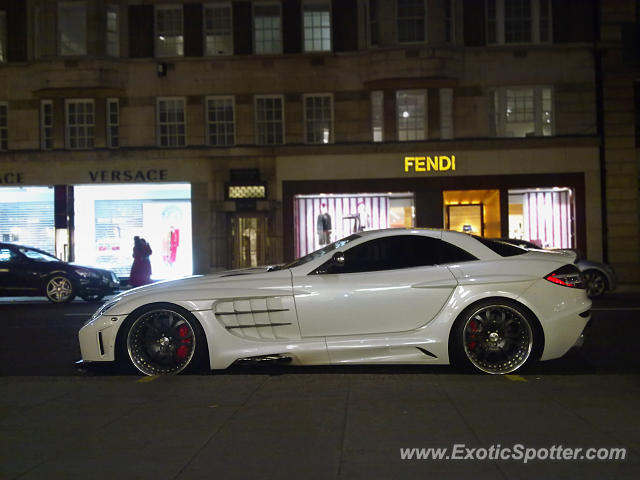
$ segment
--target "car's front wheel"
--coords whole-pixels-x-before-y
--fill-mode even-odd
[[[595,298],[600,296],[604,294],[607,289],[608,283],[606,278],[604,274],[596,270],[587,270],[583,272],[583,276],[585,280],[587,295],[591,298]]]
[[[73,284],[69,278],[63,275],[54,275],[48,279],[45,285],[45,294],[48,300],[54,303],[61,303],[70,302],[75,296],[75,290]]]
[[[538,357],[542,347],[542,335],[540,327],[532,313],[519,304],[507,299],[490,299],[470,306],[458,317],[452,329],[449,344],[450,357],[453,363],[458,366],[492,374],[504,374],[516,371],[528,362]]]
[[[192,314],[179,306],[171,304],[152,304],[137,310],[126,320],[120,345],[121,350],[120,355],[128,360],[137,370],[146,375],[168,375],[195,370],[202,366],[207,355],[207,346],[204,334],[200,325]]]

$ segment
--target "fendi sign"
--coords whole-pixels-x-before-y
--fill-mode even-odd
[[[92,183],[119,182],[151,182],[164,181],[168,180],[168,169],[148,169],[132,170],[126,169],[124,170],[99,170],[89,171],[89,176]]]
[[[444,171],[456,171],[456,160],[455,155],[447,156],[442,155],[440,156],[408,156],[404,157],[404,171],[426,172],[435,171],[439,172]]]

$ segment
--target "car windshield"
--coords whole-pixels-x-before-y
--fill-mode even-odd
[[[35,261],[42,262],[59,262],[59,259],[47,253],[36,250],[25,248],[19,248],[19,252],[28,258]]]
[[[356,239],[360,238],[362,236],[355,234],[349,236],[339,240],[320,249],[306,255],[292,262],[281,267],[282,268],[291,268],[299,266],[309,262],[325,255],[330,252],[339,248]]]

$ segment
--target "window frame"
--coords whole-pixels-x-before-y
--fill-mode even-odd
[[[428,140],[428,93],[427,89],[403,89],[401,90],[396,90],[396,113],[397,135],[397,141],[405,142],[412,141],[423,141]],[[424,99],[423,106],[424,104],[423,120],[422,118],[423,126],[423,130],[421,138],[409,138],[401,139],[401,116],[399,98],[400,94],[404,92],[414,93],[421,93]],[[409,128],[404,130],[408,132]],[[411,129],[412,131],[418,129]]]
[[[283,94],[268,94],[264,95],[254,95],[254,117],[255,139],[256,145],[264,146],[281,145],[286,144],[286,134],[285,111],[285,98]],[[258,117],[258,101],[262,99],[280,99],[281,103],[281,114],[282,136],[282,143],[260,143],[260,133]]]
[[[236,145],[236,104],[234,95],[213,95],[205,97],[204,107],[205,109],[205,113],[206,145],[213,147],[228,147]],[[210,141],[211,137],[211,126],[213,122],[209,122],[209,100],[230,100],[231,104],[233,120],[232,119],[233,139],[231,144],[214,144]]]
[[[57,41],[57,52],[59,56],[70,57],[75,57],[86,56],[88,53],[88,14],[86,2],[82,1],[64,1],[57,4],[57,25],[56,23],[57,33],[56,37]],[[77,53],[76,52],[66,53],[64,51],[62,39],[62,30],[61,25],[62,17],[61,13],[64,8],[69,8],[82,9],[84,14],[84,29],[83,33],[84,37],[84,43],[82,47],[81,52]]]
[[[281,55],[283,52],[283,35],[282,12],[282,4],[278,2],[252,2],[252,41],[253,51],[255,55]],[[269,51],[267,52],[263,51],[259,52],[257,46],[256,31],[256,8],[260,7],[278,7],[279,13],[279,36],[278,43],[279,49],[276,51]]]
[[[95,100],[87,98],[73,98],[69,99],[65,99],[65,148],[68,150],[89,150],[95,148],[95,127],[96,119]],[[93,124],[77,124],[72,126],[69,122],[70,118],[69,111],[69,106],[73,104],[90,104],[92,108],[92,114]],[[79,146],[72,147],[71,144],[72,137],[71,136],[71,127],[78,127],[91,129],[92,136],[87,135],[84,137],[86,145],[81,147]]]
[[[443,8],[444,30],[445,35],[444,38],[444,43],[451,45],[456,45],[456,37],[457,33],[456,24],[456,0],[443,0]],[[447,17],[447,5],[450,9],[450,17]],[[446,35],[448,31],[449,35]]]
[[[120,57],[120,13],[118,5],[110,4],[106,7],[105,22],[105,52],[107,56],[116,58]],[[109,14],[113,14],[115,14],[115,31],[110,31],[109,26]]]
[[[325,53],[333,51],[333,43],[332,6],[330,0],[303,0],[301,7],[301,11],[302,49],[304,53]],[[328,28],[329,36],[329,49],[320,48],[322,49],[307,49],[306,46],[307,41],[305,23],[305,6],[325,6],[329,17],[329,24]],[[321,24],[320,28],[321,33],[324,27]],[[313,43],[314,37],[313,32],[311,42]],[[312,32],[316,31],[312,26]],[[322,34],[320,37],[322,42]]]
[[[179,58],[184,57],[185,36],[184,21],[184,13],[183,4],[158,4],[154,6],[154,56],[157,58]],[[181,37],[181,40],[176,43],[177,47],[178,53],[174,53],[173,49],[170,53],[161,52],[160,44],[160,40],[161,33],[159,32],[158,17],[159,12],[164,11],[172,11],[172,10],[180,12],[180,35],[172,35],[171,38],[176,38]]]
[[[40,107],[39,111],[40,117],[40,149],[44,151],[53,150],[53,121],[54,117],[53,106],[53,101],[49,99],[40,100]],[[48,105],[50,108],[50,123],[46,123],[47,115],[44,110]]]
[[[395,5],[395,13],[396,19],[395,23],[396,31],[396,43],[400,45],[414,45],[423,44],[428,42],[428,19],[427,0],[418,0],[422,2],[424,11],[423,24],[423,34],[424,38],[421,40],[416,40],[404,41],[400,39],[400,32],[401,30],[399,26],[400,20],[399,11],[400,7],[399,2],[401,0],[396,0]],[[402,17],[407,19],[412,18],[418,18],[416,17]]]
[[[8,61],[7,56],[7,44],[8,40],[7,25],[7,18],[6,11],[0,9],[0,63],[5,63]]]
[[[370,92],[371,118],[371,127],[372,143],[380,143],[384,142],[385,133],[384,130],[384,90],[375,90]],[[379,121],[380,119],[379,125],[376,125],[376,106],[374,98],[380,96],[380,102]],[[377,141],[376,136],[376,128],[380,128],[380,137]]]
[[[540,44],[545,45],[553,43],[553,16],[551,0],[530,0],[530,17],[531,41],[506,42],[506,35],[505,1],[510,0],[488,0],[485,4],[485,26],[487,33],[487,37],[486,44],[490,46],[503,46]],[[547,6],[548,17],[547,22],[546,40],[541,40],[542,36],[541,17],[541,2],[545,2]],[[495,26],[492,26],[489,16],[489,2],[495,2]],[[495,41],[490,41],[489,38],[495,38]],[[490,32],[493,32],[493,36],[490,36]]]
[[[111,97],[106,99],[105,105],[106,107],[106,117],[105,121],[106,133],[106,146],[110,149],[116,149],[120,148],[120,127],[119,129],[120,112],[119,99],[117,98]],[[117,118],[115,123],[111,121],[111,105],[116,105],[116,110],[115,114]],[[114,136],[113,131],[114,127],[118,134]],[[114,137],[116,140],[114,143]]]
[[[156,130],[157,146],[161,148],[184,148],[187,144],[187,104],[186,97],[182,96],[168,96],[164,97],[156,97]],[[182,121],[184,142],[181,144],[177,143],[174,145],[168,144],[163,146],[162,141],[161,128],[164,124],[168,126],[175,125],[181,125],[177,122],[168,122],[162,123],[160,120],[160,106],[161,102],[167,102],[170,101],[181,101],[183,108],[182,112],[183,116],[183,123]],[[172,138],[168,133],[167,138]],[[176,135],[176,139],[180,137],[180,135]]]
[[[228,56],[234,55],[234,41],[233,6],[231,2],[224,2],[208,2],[203,4],[203,56],[207,57]],[[229,43],[230,51],[227,53],[212,53],[207,50],[207,38],[208,34],[207,27],[207,9],[221,8],[219,7],[224,7],[229,9],[230,26],[229,27]]]
[[[555,136],[556,129],[555,122],[555,93],[553,85],[515,85],[511,86],[503,86],[491,89],[489,98],[490,114],[491,136],[497,138],[533,138],[550,137]],[[530,136],[506,136],[508,122],[507,122],[501,112],[506,111],[507,95],[507,90],[514,90],[518,91],[533,90],[533,117],[534,135]],[[550,91],[551,111],[551,122],[549,123],[551,132],[548,136],[544,134],[544,107],[543,103],[544,99],[543,92],[548,89]]]
[[[379,5],[378,0],[367,0],[366,5],[366,13],[365,11],[366,19],[366,40],[367,48],[376,48],[380,46],[380,32]],[[375,8],[370,7],[375,1]],[[375,33],[375,44],[374,41],[374,31]]]
[[[308,93],[303,95],[304,138],[304,143],[312,145],[322,145],[335,143],[334,132],[334,98],[333,93]],[[329,140],[326,142],[322,141],[320,142],[313,142],[309,141],[308,133],[310,133],[308,129],[308,124],[310,120],[308,117],[307,100],[311,98],[329,98],[329,127]],[[322,122],[327,121],[323,117]],[[310,122],[314,123],[313,118]]]

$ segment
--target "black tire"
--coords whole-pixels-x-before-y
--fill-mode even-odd
[[[208,360],[208,348],[204,332],[198,320],[184,308],[170,303],[156,303],[147,305],[136,310],[127,318],[121,328],[118,338],[118,361],[146,375],[170,375],[199,371]]]
[[[76,295],[76,290],[72,282],[69,277],[63,274],[55,274],[48,278],[44,287],[44,293],[48,300],[53,303],[66,303],[72,301]]]
[[[608,281],[605,275],[601,272],[594,269],[590,269],[583,272],[583,276],[585,280],[585,286],[587,291],[587,295],[591,298],[601,297],[608,289]]]
[[[449,353],[451,363],[458,368],[493,374],[505,374],[513,372],[538,359],[542,352],[544,337],[540,324],[531,311],[522,305],[510,299],[493,298],[480,301],[466,308],[455,321],[449,337]]]

